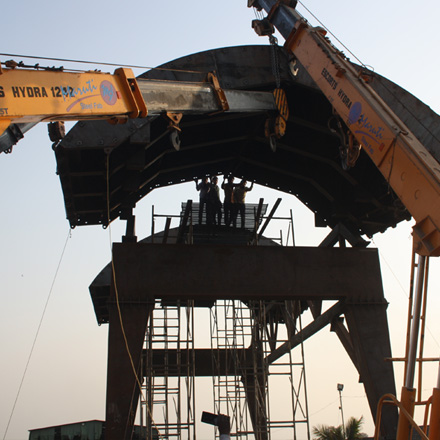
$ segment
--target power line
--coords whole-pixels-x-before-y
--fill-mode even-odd
[[[121,67],[139,69],[155,70],[172,71],[176,71],[188,73],[205,73],[201,71],[190,70],[171,68],[167,68],[146,66],[127,64],[117,64],[113,63],[82,60],[68,59],[62,58],[44,57],[27,55],[17,54],[0,53],[0,56],[5,57],[11,57],[31,59],[40,60],[60,62],[76,63],[81,64],[90,64],[95,65],[117,67]]]
[[[26,375],[33,353],[39,334],[42,324],[55,283],[63,258],[67,245],[68,241],[71,236],[71,232],[70,228],[62,251],[62,252],[58,263],[48,295],[36,333],[33,342],[28,358],[22,377],[17,393],[8,421],[3,438],[5,440],[15,410]]]
[[[322,21],[312,12],[300,1],[298,1],[301,5],[318,23],[330,34],[331,34],[334,39],[349,53],[364,67],[367,68],[367,67],[350,49],[340,40],[338,38],[328,27],[324,25]]]

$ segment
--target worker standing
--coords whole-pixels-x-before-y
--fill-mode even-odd
[[[246,193],[253,189],[253,181],[250,187],[246,187],[247,180],[242,179],[240,183],[234,190],[233,196],[234,200],[234,209],[233,226],[236,227],[236,223],[238,215],[240,212],[241,222],[241,228],[245,228],[245,201]]]
[[[198,224],[201,225],[203,217],[203,211],[205,208],[206,214],[206,219],[208,223],[211,213],[209,212],[210,206],[209,194],[211,186],[206,175],[198,184],[198,179],[194,179],[196,186],[196,190],[199,191],[199,207]]]
[[[225,226],[230,226],[233,220],[234,214],[234,199],[233,197],[234,189],[237,185],[234,182],[234,176],[229,176],[226,183],[225,179],[225,175],[221,187],[224,192],[224,201],[223,205]]]
[[[209,196],[211,207],[210,206],[211,212],[211,216],[210,223],[220,226],[221,225],[222,211],[222,204],[220,200],[220,192],[218,184],[218,179],[216,175],[211,178],[211,186]]]

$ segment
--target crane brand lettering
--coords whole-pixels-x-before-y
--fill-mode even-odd
[[[61,87],[56,89],[62,89],[60,90],[62,98],[65,100],[68,98],[75,98],[75,97],[88,95],[87,97],[94,96],[96,95],[89,95],[92,93],[97,90],[97,87],[93,84],[93,80],[88,80],[90,81],[87,81],[85,86],[73,88],[74,87]]]
[[[64,86],[43,87],[45,86],[11,86],[12,96],[15,98],[60,98],[64,101],[70,101],[66,111],[69,112],[79,103],[82,110],[103,109],[103,104],[99,102],[85,103],[82,101],[92,98],[100,96],[105,103],[109,105],[114,105],[118,98],[118,94],[113,84],[107,80],[102,81],[99,87],[99,94],[98,91],[98,86],[93,83],[93,78],[80,87]],[[4,87],[0,85],[0,98],[5,97]]]
[[[48,97],[47,91],[46,91],[45,87],[36,87],[12,86],[12,93],[14,98],[35,98]]]
[[[362,128],[361,132],[368,135],[373,138],[378,142],[379,142],[383,139],[383,135],[384,131],[383,127],[377,126],[379,127],[376,126],[368,120],[368,117],[363,114],[362,114],[358,122],[358,123],[361,129]]]
[[[48,90],[43,86],[13,86],[11,87],[13,98],[45,98],[49,96],[49,94],[54,98],[62,98],[64,100],[86,95],[89,97],[94,95],[89,95],[98,89],[96,86],[92,84],[93,80],[89,80],[84,87],[58,86],[52,87]],[[0,87],[0,97],[4,97],[4,92],[3,87]]]
[[[348,96],[345,93],[341,87],[338,92],[338,96],[344,105],[349,109],[351,108],[352,102]]]
[[[337,81],[334,79],[332,75],[328,72],[326,68],[323,68],[321,74],[329,84],[333,90],[337,90],[336,89],[338,85]]]
[[[4,91],[3,86],[0,86],[0,98],[6,97],[5,96],[5,95]]]

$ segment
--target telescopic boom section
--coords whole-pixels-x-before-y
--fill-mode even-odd
[[[148,115],[156,115],[168,112],[182,115],[187,114],[215,114],[219,112],[273,112],[284,117],[279,101],[272,92],[230,90],[223,90],[215,74],[209,73],[205,82],[190,82],[136,79],[131,69],[123,68],[117,69],[114,74],[96,72],[65,72],[57,70],[42,70],[0,67],[0,152],[6,151],[15,143],[2,135],[12,124],[34,124],[40,122],[79,120],[106,119],[114,123],[124,122],[129,118],[142,118]],[[283,136],[284,132],[277,133],[277,137]]]
[[[117,121],[121,119],[143,117],[147,116],[147,109],[133,73],[130,69],[117,69],[114,74],[94,72],[70,72],[10,68],[0,70],[0,135],[13,123],[34,123],[44,121],[95,119],[105,118]]]
[[[413,232],[416,251],[422,255],[440,256],[440,165],[372,88],[368,84],[368,78],[363,76],[363,72],[354,67],[339,50],[334,47],[326,37],[324,29],[311,27],[294,8],[297,1],[287,0],[249,0],[248,5],[265,10],[272,25],[276,27],[286,40],[285,46],[303,66],[343,120],[354,137],[375,164],[416,221]],[[258,33],[260,27],[258,21],[252,24]],[[267,28],[267,23],[262,23],[261,28]]]

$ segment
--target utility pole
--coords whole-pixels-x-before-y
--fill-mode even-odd
[[[342,421],[343,433],[344,439],[346,439],[346,435],[344,419],[342,401],[342,391],[345,385],[337,383],[337,389],[339,393],[340,401],[340,406],[339,408],[341,412]]]

